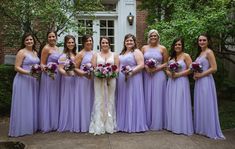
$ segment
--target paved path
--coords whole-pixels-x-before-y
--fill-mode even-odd
[[[223,132],[227,140],[213,140],[202,136],[196,135],[188,136],[172,134],[171,132],[165,131],[154,131],[142,133],[134,133],[130,134],[126,133],[116,133],[111,135],[107,134],[99,136],[95,136],[91,134],[85,133],[63,133],[53,132],[45,134],[39,133],[32,135],[22,137],[14,138],[10,138],[7,136],[8,130],[8,122],[0,122],[0,142],[5,141],[20,141],[24,143],[28,149],[235,149],[235,129],[227,130]]]

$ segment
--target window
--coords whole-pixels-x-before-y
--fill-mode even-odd
[[[115,48],[114,43],[114,20],[100,20],[100,37],[101,37],[105,36],[110,38],[111,44],[110,42],[111,48],[111,49],[113,52]]]
[[[82,36],[86,34],[88,34],[92,35],[93,33],[93,21],[91,20],[78,20],[79,31],[78,34],[78,49],[79,51],[82,50]]]

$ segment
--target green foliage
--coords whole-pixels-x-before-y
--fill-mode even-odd
[[[0,97],[0,116],[7,115],[10,113],[11,99],[12,92],[12,88],[13,80],[15,75],[14,66],[10,65],[0,65]]]
[[[233,44],[234,46],[235,32],[235,1],[231,0],[216,0],[212,1],[200,0],[199,1],[193,0],[163,0],[157,1],[151,0],[147,0],[139,7],[148,11],[149,15],[147,20],[149,25],[148,30],[153,29],[153,28],[158,30],[160,34],[161,38],[161,43],[169,49],[172,42],[175,38],[180,36],[184,37],[186,46],[186,52],[192,55],[195,55],[197,46],[196,45],[196,39],[200,33],[207,33],[213,38],[213,42],[216,43],[213,49],[215,53],[228,60],[235,64],[235,61],[230,58],[229,54],[235,55],[235,53],[230,49]],[[173,11],[167,11],[168,8]]]
[[[4,36],[4,40],[6,45],[11,47],[18,46],[20,42],[20,38],[24,32],[32,32],[36,39],[39,44],[42,45],[45,39],[45,35],[48,30],[53,29],[60,35],[65,32],[72,31],[78,31],[78,24],[77,20],[78,16],[77,16],[79,12],[100,10],[103,8],[101,4],[100,0],[66,0],[60,1],[62,0],[52,0],[48,1],[42,0],[21,0],[23,1],[15,0],[8,1],[6,0],[2,0],[0,3],[0,8],[1,20],[3,23]]]
[[[202,0],[162,0],[154,2],[151,0],[145,0],[140,8],[147,10],[151,16],[152,20],[150,21],[148,20],[149,25],[148,30],[152,29],[156,29],[159,31],[161,44],[167,47],[168,51],[169,50],[174,39],[178,37],[183,37],[185,41],[185,52],[190,54],[194,60],[197,52],[197,37],[202,33],[208,33],[212,38],[213,45],[212,50],[216,53],[218,67],[218,71],[215,75],[217,86],[222,92],[221,88],[225,89],[224,85],[228,75],[228,73],[223,65],[225,59],[235,64],[235,60],[231,59],[230,54],[235,55],[235,52],[231,49],[232,45],[235,45],[234,41],[235,37],[235,1],[231,0],[216,0],[212,1]],[[165,10],[167,7],[167,3],[174,3],[173,10],[175,11],[171,11],[167,18],[165,16]],[[156,16],[160,12],[161,18]],[[146,8],[152,8],[150,10]],[[154,13],[155,15],[151,15]]]
[[[219,107],[219,113],[221,128],[224,129],[228,129],[235,128],[235,102],[234,100],[230,101],[232,100],[226,100],[222,99],[221,101],[220,99],[218,103]]]
[[[226,32],[226,28],[228,20],[227,13],[228,15],[228,10],[226,9],[227,3],[222,3],[218,0],[213,3],[211,2],[210,6],[201,5],[195,6],[193,6],[197,8],[189,11],[191,5],[187,4],[186,2],[184,3],[176,2],[176,6],[175,11],[176,12],[172,13],[172,17],[170,21],[166,21],[164,20],[157,22],[149,27],[150,28],[155,28],[160,31],[161,39],[161,43],[169,48],[174,38],[181,36],[185,38],[186,47],[187,51],[189,54],[193,54],[193,50],[195,50],[195,45],[196,39],[200,33],[205,32],[209,33],[212,37],[217,38],[215,37],[220,37],[221,34]],[[219,2],[221,5],[217,6]],[[182,2],[182,0],[178,0],[180,1]]]

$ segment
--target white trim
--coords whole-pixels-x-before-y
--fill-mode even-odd
[[[118,18],[118,13],[117,12],[107,11],[99,11],[97,12],[93,13],[95,14],[84,13],[86,12],[80,12],[78,15],[79,19],[82,18],[92,17],[91,18],[93,17],[98,18],[103,17],[107,18],[111,18],[115,19]]]

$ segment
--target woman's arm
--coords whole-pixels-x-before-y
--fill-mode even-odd
[[[66,76],[68,76],[67,72],[64,70],[64,65],[63,64],[59,64],[58,67],[59,72],[63,75]]]
[[[144,62],[144,70],[145,68],[146,72],[150,73],[153,72],[153,69],[150,69],[147,65],[146,66]],[[141,49],[141,51],[143,54],[143,56],[145,52],[148,47],[148,45],[144,45]]]
[[[117,72],[118,72],[120,68],[119,67],[119,62],[120,64],[119,60],[119,56],[115,54],[114,57],[114,63],[117,67],[116,73]]]
[[[140,72],[144,67],[144,58],[142,52],[140,50],[136,49],[134,52],[134,57],[136,61],[137,65],[132,71],[132,75],[133,74]]]
[[[30,75],[30,71],[26,70],[21,67],[24,59],[25,57],[25,52],[22,50],[21,50],[17,53],[16,57],[15,66],[14,65],[15,71],[16,71],[22,74]]]
[[[167,66],[167,64],[169,57],[167,49],[163,46],[160,46],[162,53],[161,51],[163,58],[162,64],[157,67],[155,71],[155,72],[158,71],[165,69]]]
[[[201,73],[194,73],[194,78],[197,79],[211,74],[216,72],[217,70],[217,65],[216,60],[214,54],[212,50],[209,50],[206,54],[206,56],[209,62],[210,66],[211,67],[207,70]]]
[[[42,49],[41,58],[41,62],[40,62],[42,70],[44,71],[45,69],[46,64],[47,66],[47,60],[50,53],[48,52],[50,51],[46,46]]]
[[[171,78],[172,78],[172,74],[169,70],[167,66],[166,66],[165,71],[167,76]],[[169,57],[167,62],[166,63],[166,64],[170,61],[170,57]]]
[[[96,53],[94,54],[93,55],[91,61],[92,66],[95,67],[97,66],[97,53]]]

